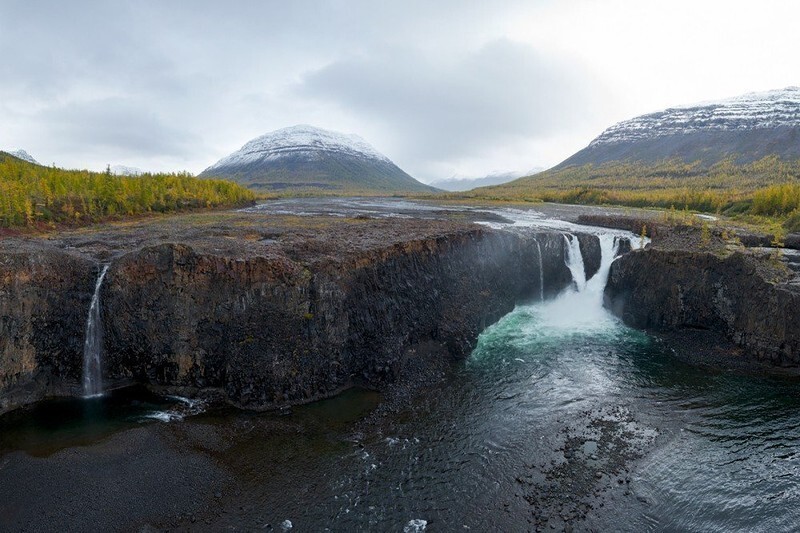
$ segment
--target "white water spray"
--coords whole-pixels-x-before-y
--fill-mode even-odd
[[[565,333],[596,332],[616,329],[617,320],[603,307],[603,295],[610,269],[619,247],[619,239],[612,235],[598,235],[601,252],[601,260],[599,270],[587,282],[584,269],[584,262],[576,236],[564,236],[568,243],[566,263],[572,274],[574,285],[566,289],[557,297],[541,306],[540,314],[541,320],[538,325],[553,334],[560,330]]]
[[[102,270],[97,280],[91,302],[87,320],[83,359],[83,393],[86,398],[102,395],[103,391],[102,380],[102,329],[100,296],[101,286],[108,269],[108,264]]]
[[[590,280],[586,284],[585,291],[597,300],[602,306],[603,294],[607,283],[611,265],[616,257],[619,247],[619,239],[612,235],[599,235],[601,254],[601,261],[598,270]]]
[[[564,262],[572,274],[574,284],[579,293],[585,288],[586,282],[585,268],[579,241],[577,237],[571,234],[565,234],[564,237],[567,244],[567,255]]]
[[[534,239],[538,252],[539,274],[540,301],[544,302],[544,287],[543,264],[542,251],[538,240]]]

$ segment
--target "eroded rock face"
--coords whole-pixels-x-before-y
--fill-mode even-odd
[[[790,367],[800,367],[800,292],[789,284],[768,282],[756,258],[737,252],[723,258],[711,253],[687,251],[648,249],[623,256],[613,264],[605,294],[607,306],[630,326],[658,331],[707,330],[720,333],[755,359],[775,365]]]
[[[356,382],[376,386],[401,379],[414,379],[414,373],[425,372],[426,363],[419,357],[464,357],[470,353],[481,330],[511,310],[517,301],[538,291],[538,253],[530,239],[502,232],[473,228],[427,239],[403,242],[341,258],[309,261],[290,257],[280,245],[268,246],[261,256],[240,259],[198,252],[183,244],[166,244],[135,251],[116,261],[109,270],[104,298],[107,372],[114,378],[129,377],[152,384],[222,388],[226,398],[234,404],[254,408],[265,408],[327,396]],[[537,235],[544,259],[546,284],[551,292],[564,287],[570,278],[563,261],[563,238],[557,234]]]
[[[23,249],[5,250],[0,254],[0,413],[18,405],[31,402],[49,394],[70,392],[62,379],[80,375],[86,315],[97,270],[94,263],[76,255],[53,249]]]
[[[204,389],[237,406],[268,408],[329,396],[356,383],[378,388],[390,383],[410,383],[442,370],[449,361],[469,355],[481,331],[509,311],[520,301],[540,298],[542,277],[545,297],[554,296],[572,281],[565,263],[565,237],[557,232],[516,234],[463,223],[424,221],[368,221],[342,222],[308,219],[281,224],[266,218],[266,225],[220,226],[180,229],[167,241],[154,235],[125,249],[125,233],[74,237],[77,247],[35,239],[5,242],[0,251],[0,412],[52,395],[79,394],[86,318],[101,263],[110,265],[100,293],[104,334],[103,378],[111,386],[134,382],[176,388]],[[588,271],[600,258],[597,237],[579,236]]]

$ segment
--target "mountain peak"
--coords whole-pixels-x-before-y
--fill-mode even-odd
[[[110,165],[109,170],[113,175],[122,176],[138,176],[144,173],[140,168],[116,164],[118,165]]]
[[[239,150],[222,159],[204,171],[204,174],[229,166],[246,164],[266,158],[279,158],[289,153],[314,158],[321,152],[334,153],[342,153],[388,161],[390,160],[378,151],[358,135],[342,133],[324,129],[305,124],[301,124],[276,130],[250,140]]]
[[[35,164],[39,165],[39,162],[32,157],[29,153],[22,149],[14,151],[9,151],[8,153],[13,156],[25,161]]]
[[[307,189],[400,192],[404,191],[417,192],[435,190],[417,181],[397,167],[393,162],[358,135],[341,133],[305,124],[301,124],[273,131],[248,141],[237,151],[221,159],[201,173],[201,177],[217,176],[233,179],[255,189]]]
[[[788,87],[784,89],[750,93],[726,99],[672,107],[662,111],[644,115],[620,122],[608,128],[589,145],[589,146],[615,143],[701,131],[739,131],[774,128],[778,126],[786,126],[795,127],[800,125],[800,87]]]

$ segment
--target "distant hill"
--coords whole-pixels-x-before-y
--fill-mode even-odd
[[[542,168],[534,168],[527,171],[519,171],[501,172],[493,173],[483,177],[477,178],[467,178],[454,176],[450,178],[435,181],[430,184],[435,187],[447,191],[456,192],[467,191],[479,187],[498,185],[509,182],[520,177],[533,175],[545,169]]]
[[[254,190],[280,192],[373,193],[436,192],[435,188],[421,183],[413,178],[357,135],[348,135],[305,125],[300,125],[275,131],[249,141],[239,150],[222,159],[202,172],[199,177],[215,177],[233,180]]]
[[[37,160],[32,157],[29,153],[22,149],[17,150],[5,152],[19,159],[35,164],[41,164]]]
[[[773,154],[784,160],[800,159],[800,87],[790,87],[785,89],[758,93],[752,93],[730,99],[672,108],[623,121],[608,128],[585,148],[558,165],[556,169],[589,164],[597,165],[618,161],[653,163],[670,159],[677,159],[687,162],[698,162],[705,168],[730,157],[735,164],[749,163]]]
[[[132,167],[123,165],[111,165],[109,168],[111,174],[119,176],[138,176],[143,174],[144,172],[140,169],[136,167]]]

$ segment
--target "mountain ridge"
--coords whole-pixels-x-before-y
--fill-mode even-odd
[[[699,161],[705,167],[731,157],[738,163],[747,163],[772,155],[791,160],[800,158],[800,87],[791,86],[784,89],[750,93],[726,99],[672,107],[625,120],[610,126],[584,148],[557,165],[554,169],[590,164],[600,164],[616,161],[637,161],[650,163],[677,158],[687,162]]]
[[[479,187],[498,185],[504,184],[519,178],[536,174],[546,169],[535,167],[526,171],[493,172],[485,176],[474,178],[461,177],[457,175],[452,176],[448,178],[432,181],[430,185],[449,192],[464,192]]]
[[[298,125],[273,131],[248,141],[238,150],[224,157],[201,172],[198,177],[217,177],[229,179],[251,188],[271,191],[314,190],[324,192],[435,192],[435,188],[421,183],[405,172],[361,137],[353,134],[344,134],[307,125]]]

